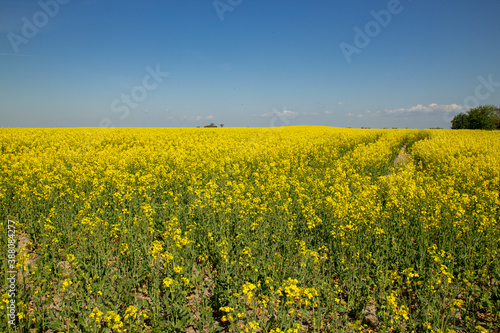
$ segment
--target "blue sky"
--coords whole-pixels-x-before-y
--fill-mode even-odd
[[[453,116],[474,106],[490,104],[500,105],[500,20],[500,2],[496,0],[405,0],[373,1],[289,0],[285,1],[245,0],[166,0],[158,1],[102,0],[0,0],[0,127],[99,127],[195,127],[211,123],[238,126],[320,125],[344,127],[400,127],[417,128],[438,127],[449,128]]]

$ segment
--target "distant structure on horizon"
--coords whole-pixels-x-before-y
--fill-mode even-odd
[[[212,123],[209,125],[204,126],[204,128],[217,128],[217,126],[213,123]]]

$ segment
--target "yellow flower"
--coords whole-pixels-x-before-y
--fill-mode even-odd
[[[136,319],[138,310],[133,306],[129,306],[126,310],[125,313],[124,320],[128,320],[128,318],[130,318],[134,320]]]
[[[248,323],[248,325],[253,331],[257,331],[258,330],[260,326],[258,322],[254,321],[252,321]]]
[[[63,281],[63,291],[66,291],[66,289],[69,285],[73,284],[72,283],[71,279],[67,278]]]
[[[168,288],[169,288],[173,285],[175,281],[171,278],[167,277],[163,280],[163,284]]]
[[[103,316],[103,312],[101,311],[96,307],[92,310],[92,311],[89,316],[91,318],[95,318],[95,322],[97,323],[101,321],[101,317]]]

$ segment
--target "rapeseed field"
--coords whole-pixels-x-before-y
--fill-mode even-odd
[[[0,320],[1,332],[289,332],[498,332],[500,324],[500,133],[491,131],[409,130],[368,130],[305,126],[274,128],[168,128],[0,129],[0,221],[6,236],[9,220],[15,222],[16,324]],[[0,287],[2,316],[6,319],[11,298],[7,281]],[[8,275],[6,252],[1,276]],[[7,250],[8,237],[0,238],[0,245]]]

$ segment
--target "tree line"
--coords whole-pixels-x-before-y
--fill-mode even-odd
[[[451,129],[480,129],[489,130],[500,129],[500,108],[492,105],[486,105],[484,106],[479,106],[475,108],[471,108],[467,113],[461,113],[454,117],[451,122],[452,124]]]

